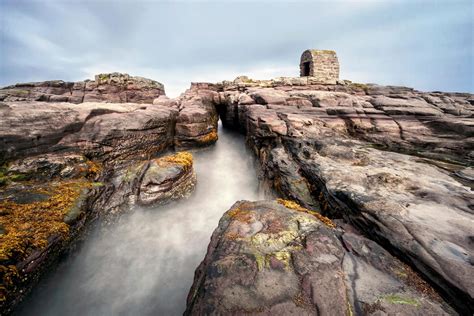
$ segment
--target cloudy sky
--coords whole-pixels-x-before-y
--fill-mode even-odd
[[[300,53],[307,48],[336,49],[341,66],[341,78],[361,82],[412,86],[420,90],[474,91],[473,67],[474,53],[473,35],[474,25],[474,1],[445,0],[441,1],[416,0],[358,1],[193,1],[165,2],[137,0],[0,0],[0,86],[21,82],[59,79],[74,81],[92,78],[95,73],[118,71],[151,78],[164,83],[168,95],[175,96],[189,87],[190,81],[210,81],[231,80],[240,74],[260,79],[282,76],[297,76]]]

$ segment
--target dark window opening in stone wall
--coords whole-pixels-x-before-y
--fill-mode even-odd
[[[303,63],[304,70],[303,71],[303,75],[306,76],[310,76],[310,62],[307,62]]]

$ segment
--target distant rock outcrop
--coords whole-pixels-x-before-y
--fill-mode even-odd
[[[140,77],[129,76],[129,74],[113,73],[95,75],[95,80],[88,80],[76,82],[67,82],[60,80],[26,83],[20,83],[0,89],[0,101],[35,101],[80,103],[86,102],[137,103],[152,103],[154,99],[165,94],[164,85],[156,81]]]

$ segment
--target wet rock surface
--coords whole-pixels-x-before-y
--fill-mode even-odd
[[[185,152],[181,152],[171,156],[167,156],[150,161],[150,163],[142,178],[138,196],[138,203],[142,205],[163,204],[167,202],[189,196],[192,192],[196,183],[196,175],[193,168],[192,154]]]
[[[130,211],[134,205],[159,205],[187,197],[193,192],[196,182],[192,154],[185,152],[180,152],[175,154],[149,160],[134,162],[124,165],[101,165],[78,155],[47,154],[36,159],[31,158],[12,162],[10,167],[3,168],[0,189],[0,261],[2,286],[0,294],[2,311],[9,312],[30,290],[48,269],[52,269],[60,256],[66,252],[86,231],[91,222],[99,217],[104,224],[114,222],[118,216]]]
[[[2,168],[1,176],[3,180],[0,186],[0,294],[0,308],[3,314],[9,313],[12,309],[48,270],[54,266],[57,259],[71,244],[84,229],[88,220],[95,215],[91,205],[99,194],[99,187],[102,183],[93,181],[100,173],[98,165],[86,160],[76,168],[73,164],[66,166],[72,170],[66,174],[60,175],[59,157],[55,157],[50,163],[45,157],[41,161],[39,169],[29,164],[17,169],[18,165],[14,163],[13,169]],[[60,162],[68,161],[73,157],[67,157]]]
[[[222,315],[226,314],[277,315],[388,315],[392,314],[415,315],[445,315],[456,314],[437,295],[433,290],[410,269],[374,242],[356,234],[339,229],[329,220],[301,207],[294,202],[279,200],[254,202],[240,201],[224,214],[212,236],[206,257],[196,271],[194,283],[189,294],[185,315]]]
[[[195,187],[197,179],[193,166],[193,158],[191,154],[187,152],[178,152],[178,153],[148,160],[133,162],[116,169],[109,176],[107,183],[113,189],[104,193],[97,205],[101,210],[102,219],[107,222],[112,222],[120,216],[130,211],[136,205],[146,206],[157,205],[162,205],[178,199],[189,197]]]

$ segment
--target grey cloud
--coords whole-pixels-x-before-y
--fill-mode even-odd
[[[310,47],[336,50],[341,63],[341,77],[356,81],[406,85],[425,90],[473,91],[472,65],[473,53],[473,10],[471,1],[400,1],[268,2],[167,2],[145,1],[5,1],[1,2],[1,26],[0,86],[21,81],[54,79],[79,80],[91,75],[89,71],[128,71],[135,75],[153,74],[155,80],[174,83],[173,91],[184,90],[194,78],[204,77],[210,80],[240,71],[252,72],[257,67],[264,67],[270,70],[259,74],[296,75],[299,56],[303,50]],[[293,64],[295,71],[280,73]]]

